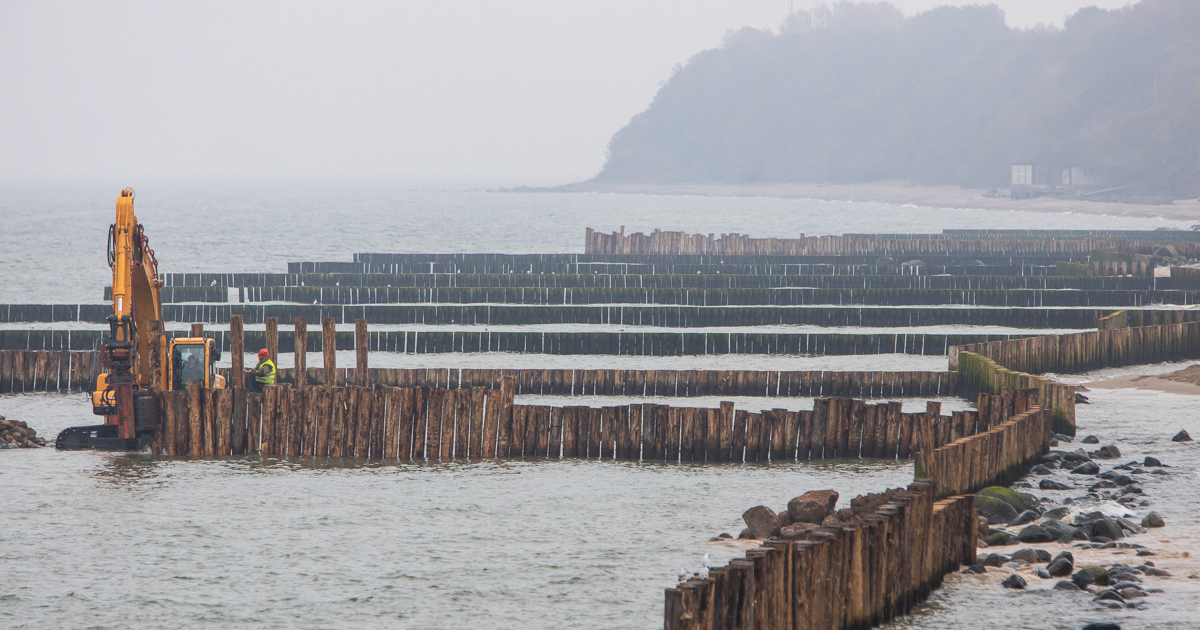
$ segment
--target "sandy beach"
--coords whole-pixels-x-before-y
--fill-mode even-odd
[[[1200,395],[1200,364],[1190,366],[1182,370],[1160,375],[1125,375],[1086,383],[1086,387],[1093,389],[1137,389],[1187,395]]]
[[[1026,200],[1016,200],[1006,197],[985,197],[986,189],[961,188],[954,186],[915,186],[900,182],[882,182],[862,184],[803,184],[799,183],[755,184],[600,184],[585,182],[540,190],[556,192],[589,192],[635,194],[764,197],[906,204],[939,208],[972,208],[1003,211],[1047,212],[1156,218],[1184,221],[1193,220],[1200,222],[1200,199],[1180,200],[1167,204],[1114,203],[1045,197]]]

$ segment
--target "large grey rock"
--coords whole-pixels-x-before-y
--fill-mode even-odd
[[[1019,575],[1014,573],[1004,580],[1001,584],[1004,588],[1019,589],[1023,589],[1027,586],[1026,580]]]
[[[1039,524],[1042,528],[1053,536],[1055,540],[1062,542],[1068,542],[1074,539],[1078,530],[1070,525],[1054,519],[1047,519]]]
[[[786,540],[802,540],[807,538],[808,532],[818,528],[818,525],[810,523],[796,523],[782,527],[780,531],[780,536]]]
[[[1041,549],[1026,548],[1013,553],[1010,557],[1012,561],[1020,561],[1032,564],[1046,563],[1051,561],[1051,557],[1048,551]]]
[[[1034,524],[1026,527],[1019,532],[1017,539],[1019,542],[1032,543],[1043,543],[1056,541],[1057,537],[1052,534],[1040,525]]]
[[[1072,578],[1073,582],[1082,589],[1093,584],[1100,586],[1107,586],[1109,583],[1109,574],[1107,570],[1101,567],[1092,566],[1083,568],[1076,572]]]
[[[993,486],[982,489],[975,496],[988,496],[1006,502],[1016,510],[1018,514],[1026,510],[1036,510],[1040,503],[1037,497],[1031,494],[1018,492],[1009,488],[1001,486]]]
[[[1186,430],[1182,430],[1170,439],[1175,442],[1188,442],[1192,441],[1192,439]]]
[[[1053,590],[1062,591],[1068,591],[1077,592],[1083,590],[1071,581],[1061,580],[1057,582],[1053,588]]]
[[[1096,475],[1100,470],[1097,463],[1090,461],[1086,461],[1071,469],[1071,474]]]
[[[788,504],[788,512],[792,523],[804,523],[821,524],[833,509],[840,495],[834,490],[818,490],[807,492],[800,496],[793,498]]]
[[[760,505],[751,508],[742,514],[743,519],[752,535],[754,539],[764,539],[778,534],[780,529],[779,520],[777,514],[771,509],[765,506]]]
[[[1141,526],[1147,528],[1155,528],[1164,527],[1165,523],[1160,515],[1156,511],[1151,511],[1141,520]]]
[[[1039,519],[1040,515],[1036,512],[1031,510],[1026,510],[1018,515],[1014,520],[1008,523],[1008,527],[1015,527],[1031,523]]]
[[[1010,522],[1018,516],[1017,510],[1007,503],[1001,500],[990,496],[980,495],[976,495],[975,500],[975,504],[979,514],[987,519],[989,524],[1005,524]]]
[[[1047,572],[1053,577],[1064,577],[1070,575],[1074,569],[1072,561],[1068,558],[1058,558],[1050,562],[1046,568]]]
[[[1123,531],[1119,524],[1111,518],[1106,517],[1102,517],[1094,520],[1090,523],[1090,532],[1093,537],[1103,537],[1112,540],[1118,540],[1124,537]]]
[[[1161,461],[1154,457],[1148,456],[1144,458],[1143,467],[1161,467],[1162,465]]]
[[[1099,449],[1096,453],[1096,457],[1103,459],[1115,459],[1121,456],[1119,449],[1114,445],[1108,445]]]
[[[1071,489],[1071,486],[1055,481],[1048,479],[1044,479],[1039,482],[1039,488],[1043,490],[1067,490]]]

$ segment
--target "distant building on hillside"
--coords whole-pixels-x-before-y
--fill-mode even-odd
[[[1075,194],[1080,187],[1094,185],[1101,182],[1090,176],[1080,167],[1056,165],[1013,164],[1011,168],[1011,193],[1013,198],[1032,198],[1052,194]]]

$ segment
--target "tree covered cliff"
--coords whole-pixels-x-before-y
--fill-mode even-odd
[[[1012,163],[1081,166],[1109,186],[1130,186],[1131,194],[1180,197],[1200,196],[1200,3],[1196,0],[1146,0],[1120,10],[1083,9],[1067,19],[1063,28],[1011,29],[997,6],[941,8],[907,18],[888,3],[834,5],[825,24],[814,27],[808,14],[796,15],[775,32],[747,29],[729,34],[720,48],[704,51],[676,70],[648,107],[612,138],[607,162],[595,181],[605,183],[866,182],[901,178],[915,183],[991,187],[1007,186]]]

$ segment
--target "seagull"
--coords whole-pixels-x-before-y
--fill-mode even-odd
[[[709,579],[709,568],[706,566],[702,566],[699,572],[699,578],[704,580]]]
[[[214,279],[211,283],[210,286],[215,287],[217,286],[217,280]]]
[[[709,554],[707,552],[702,559],[702,567],[706,569],[712,568],[712,562]]]
[[[681,567],[677,575],[679,584],[686,581],[688,577],[688,573],[685,568]]]

